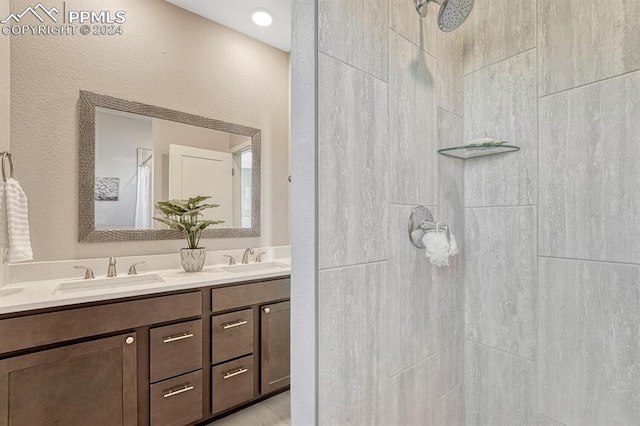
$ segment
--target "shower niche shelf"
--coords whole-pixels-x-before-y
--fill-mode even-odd
[[[475,146],[462,146],[446,148],[438,150],[440,154],[459,159],[465,160],[487,156],[519,151],[520,147],[514,145],[502,144],[494,144],[496,145],[485,146],[481,145]]]

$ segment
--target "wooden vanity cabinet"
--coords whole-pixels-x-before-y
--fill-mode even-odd
[[[34,426],[58,424],[68,426],[132,426],[149,424],[149,345],[150,327],[167,323],[179,323],[189,319],[201,318],[203,311],[202,290],[119,301],[98,302],[79,307],[61,307],[33,313],[0,316],[0,426]],[[172,424],[181,425],[204,418],[202,394],[195,398],[195,409]],[[197,319],[199,328],[198,335],[202,337],[202,319]],[[201,391],[204,383],[201,377],[197,385]],[[202,357],[196,368],[202,369]],[[200,342],[199,356],[203,352]]]
[[[133,426],[137,424],[136,332],[119,335],[0,360],[0,425],[54,425]]]
[[[263,281],[204,287],[184,291],[89,303],[30,312],[0,315],[0,426],[35,426],[57,424],[68,426],[147,426],[182,426],[209,423],[214,419],[285,389],[289,383],[289,313],[290,281],[288,277]]]
[[[290,385],[290,301],[283,302],[261,307],[261,394],[267,394],[281,389]]]
[[[216,416],[283,390],[289,385],[289,359],[290,345],[289,332],[290,280],[288,278],[217,288],[212,289],[212,393],[211,398],[212,414]]]

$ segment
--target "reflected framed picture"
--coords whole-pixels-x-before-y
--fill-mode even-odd
[[[119,197],[119,178],[115,177],[95,177],[95,201],[118,201]]]

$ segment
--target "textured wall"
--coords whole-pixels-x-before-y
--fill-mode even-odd
[[[424,251],[414,248],[408,240],[407,225],[410,213],[416,205],[430,206],[438,220],[449,223],[463,244],[463,162],[438,156],[437,148],[461,144],[463,128],[463,88],[462,33],[445,34],[436,29],[437,8],[433,4],[428,17],[422,20],[409,0],[319,0],[318,117],[318,247],[319,281],[318,287],[319,425],[375,425],[462,424],[463,415],[462,367],[463,363],[463,256],[456,257],[449,268],[435,269],[424,257]]]
[[[536,2],[522,0],[478,0],[464,35],[465,105],[465,140],[486,136],[508,140],[522,147],[517,153],[465,162],[466,254],[465,388],[466,424],[484,426],[537,425],[564,426],[640,424],[640,351],[639,280],[640,228],[637,218],[639,185],[640,97],[640,4],[634,0],[622,0],[612,7],[596,2],[540,0]]]
[[[4,36],[0,38],[0,151],[9,150],[10,146],[10,37]],[[0,288],[7,280],[7,270],[3,262],[0,262]],[[9,14],[9,4],[6,0],[0,3],[0,15],[2,19]]]
[[[11,87],[12,144],[17,176],[29,197],[33,249],[36,260],[46,260],[144,254],[173,253],[185,244],[181,241],[93,244],[77,244],[78,188],[78,169],[77,102],[80,89],[219,119],[261,129],[263,140],[262,169],[262,237],[253,239],[207,240],[204,245],[210,249],[235,248],[289,244],[288,199],[289,188],[288,131],[289,63],[288,54],[161,1],[153,0],[127,1],[108,1],[110,10],[124,9],[128,13],[122,37],[92,36],[26,36],[14,37],[11,44],[13,81]],[[102,9],[106,2],[67,0],[66,9]],[[11,0],[11,10],[21,10],[33,2],[27,0]]]
[[[0,150],[5,150],[9,148],[10,112],[10,42],[11,38],[3,35],[0,39]],[[0,19],[4,19],[9,13],[9,2],[4,1],[0,3]]]

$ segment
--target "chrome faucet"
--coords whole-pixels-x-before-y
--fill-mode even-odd
[[[254,254],[254,250],[251,248],[247,248],[244,253],[242,259],[242,264],[247,264],[249,263],[248,258],[249,260],[249,254]]]
[[[110,257],[109,262],[108,268],[107,277],[115,277],[117,276],[116,265],[116,258],[114,257]]]

